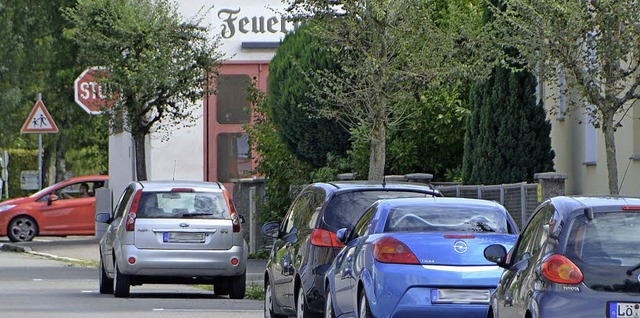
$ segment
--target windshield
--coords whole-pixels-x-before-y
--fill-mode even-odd
[[[230,213],[222,192],[143,192],[137,214],[138,218],[181,218],[185,217],[204,218],[230,218]]]
[[[375,190],[368,190],[366,191],[357,191],[341,193],[337,195],[329,202],[323,215],[324,222],[335,231],[341,228],[352,228],[355,223],[369,206],[375,202],[382,199],[410,197],[432,197],[432,194],[412,191],[394,190],[385,191]]]
[[[640,240],[640,232],[637,227],[640,223],[640,213],[634,212],[599,213],[591,222],[583,215],[579,215],[572,224],[567,242],[565,254],[580,268],[584,276],[584,282],[590,289],[618,292],[640,292],[640,284],[638,280],[638,272],[628,275],[626,270],[640,263],[636,245]]]
[[[508,233],[507,228],[507,221],[503,212],[495,208],[472,206],[417,205],[415,206],[404,206],[391,209],[385,227],[385,232],[475,232]]]

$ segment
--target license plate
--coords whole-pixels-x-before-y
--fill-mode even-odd
[[[204,243],[204,233],[195,233],[173,232],[163,232],[163,242],[170,243]]]
[[[608,302],[608,313],[607,318],[631,317],[640,317],[640,303],[615,302]]]
[[[488,304],[490,297],[490,290],[462,289],[431,289],[431,303],[463,303]]]

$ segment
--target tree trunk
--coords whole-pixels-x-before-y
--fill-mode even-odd
[[[134,141],[135,162],[136,168],[136,176],[134,179],[138,181],[147,181],[146,163],[145,140],[145,135],[143,134],[140,135],[136,134],[132,136]]]
[[[374,116],[374,121],[372,124],[372,129],[370,133],[370,160],[369,165],[368,180],[373,181],[383,181],[386,157],[386,116],[384,115],[385,103],[382,99],[378,101],[383,105],[378,105],[380,108]]]
[[[603,111],[603,117],[602,130],[604,135],[606,155],[607,165],[608,180],[609,190],[609,194],[615,195],[619,194],[618,181],[618,175],[615,139],[614,132],[615,134],[614,119],[612,114],[607,114]]]

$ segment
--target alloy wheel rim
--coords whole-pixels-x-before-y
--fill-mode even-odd
[[[304,318],[304,311],[303,313],[304,307],[304,299],[303,292],[302,288],[301,288],[298,293],[298,298],[296,316],[298,318]]]
[[[268,283],[265,292],[265,293],[264,314],[265,318],[271,318],[272,302],[271,287]]]

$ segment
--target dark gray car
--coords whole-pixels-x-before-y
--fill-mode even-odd
[[[601,317],[612,318],[640,316],[640,260],[637,247],[640,243],[640,198],[606,197],[556,197],[544,202],[537,208],[509,254],[502,245],[493,245],[485,248],[485,257],[505,269],[497,288],[492,296],[488,317],[581,317]]]
[[[247,255],[247,245],[243,237],[239,217],[228,193],[221,183],[211,182],[148,181],[130,183],[121,196],[112,216],[106,213],[97,214],[96,221],[110,224],[100,243],[100,293],[113,293],[117,297],[129,297],[130,286],[148,283],[213,284],[214,293],[236,299],[244,298]]]

